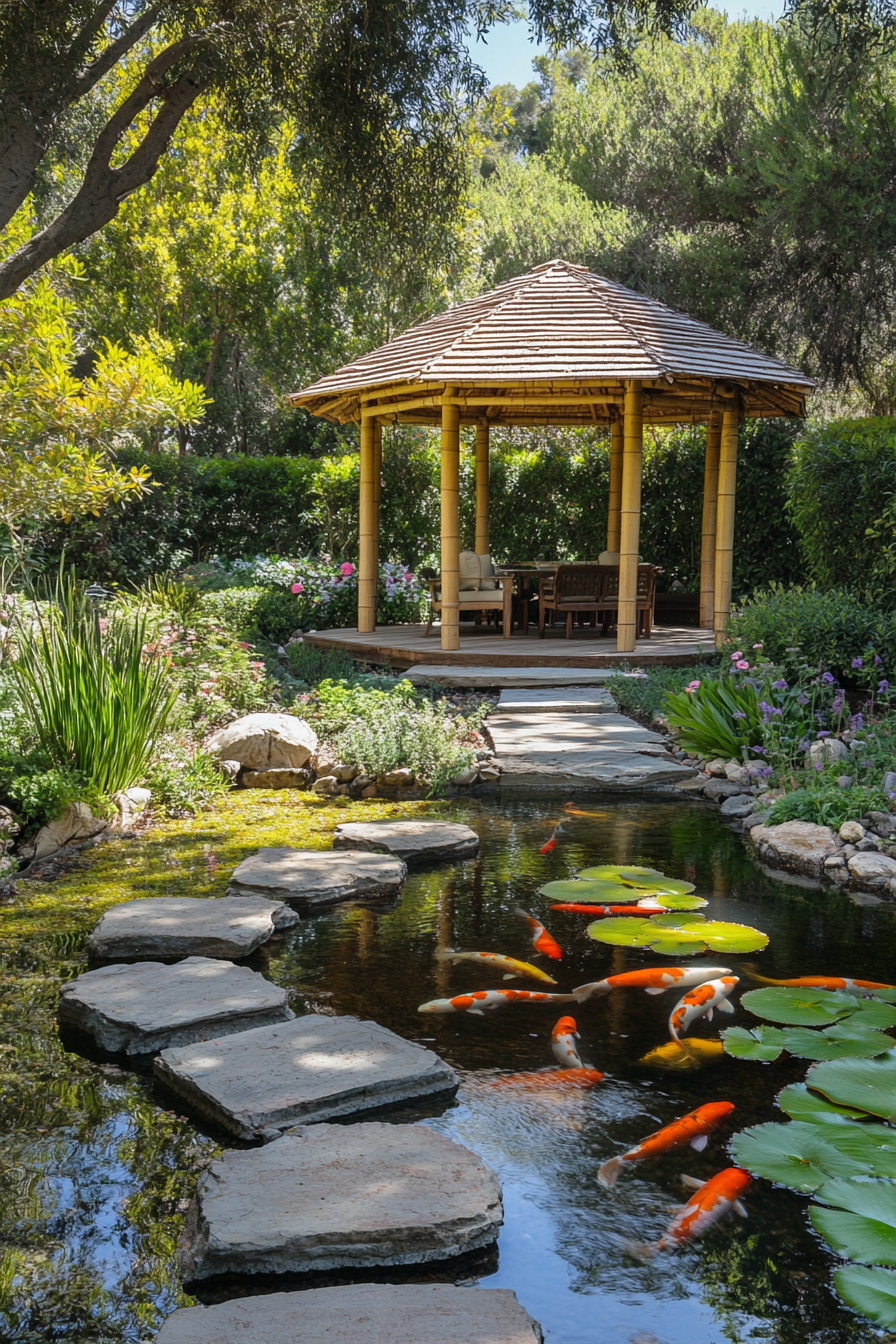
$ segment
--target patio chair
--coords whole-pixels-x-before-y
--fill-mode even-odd
[[[513,575],[497,575],[490,555],[481,555],[464,550],[460,555],[460,587],[459,596],[460,612],[471,611],[487,619],[490,612],[500,613],[504,637],[509,639],[512,632],[512,607]],[[430,610],[423,636],[429,636],[436,614],[442,610],[441,577],[428,572],[423,575],[427,580],[430,590]]]
[[[559,566],[554,577],[541,580],[539,586],[539,637],[543,638],[548,611],[553,613],[552,622],[559,613],[566,616],[566,639],[571,638],[574,615],[590,612],[596,624],[598,616],[602,617],[602,633],[606,634],[612,617],[618,615],[619,569],[617,565],[568,564]],[[655,580],[658,568],[650,565],[638,565],[637,602],[638,626],[644,638],[651,638]]]

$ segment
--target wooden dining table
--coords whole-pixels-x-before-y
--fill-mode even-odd
[[[527,634],[529,625],[529,605],[532,595],[532,579],[537,583],[541,578],[554,576],[561,561],[512,565],[495,565],[497,575],[512,575],[515,580],[516,596],[519,603],[520,619],[520,628],[523,634]]]

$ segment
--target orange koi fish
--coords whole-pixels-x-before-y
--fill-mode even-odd
[[[437,999],[423,1004],[417,1010],[422,1013],[457,1013],[466,1012],[472,1015],[480,1015],[514,1002],[558,1004],[574,1002],[574,996],[570,994],[553,994],[520,990],[505,989],[507,990],[482,990],[456,996],[452,998]]]
[[[604,1163],[599,1169],[598,1180],[609,1189],[614,1186],[623,1163],[654,1159],[666,1153],[689,1145],[699,1152],[706,1147],[708,1134],[720,1124],[735,1108],[731,1102],[718,1102],[704,1105],[650,1135],[629,1151]]]
[[[551,836],[544,846],[538,851],[543,855],[551,852],[557,847],[558,839],[558,833],[560,829],[559,821],[554,827]]]
[[[553,986],[558,982],[540,968],[528,963],[505,955],[487,952],[456,952],[449,949],[436,952],[437,960],[479,962],[495,967],[506,972],[504,978],[527,977]]]
[[[552,1032],[552,1051],[556,1060],[564,1068],[584,1069],[584,1067],[573,1041],[579,1037],[575,1021],[572,1017],[564,1016],[559,1019]]]
[[[676,1213],[664,1237],[654,1246],[632,1247],[634,1252],[644,1258],[663,1250],[672,1248],[702,1235],[723,1216],[734,1213],[743,1218],[748,1216],[741,1199],[751,1184],[751,1176],[745,1171],[736,1167],[729,1167],[702,1184],[690,1178],[683,1178],[686,1184],[697,1186],[697,1191]]]
[[[670,914],[669,908],[660,904],[656,898],[645,898],[636,903],[605,905],[574,903],[559,903],[551,905],[550,909],[560,911],[585,915],[595,918],[614,916],[628,916],[643,917],[650,914]]]
[[[583,1068],[570,1068],[548,1069],[534,1072],[506,1075],[491,1082],[494,1087],[514,1086],[526,1089],[549,1088],[588,1088],[602,1081],[605,1076],[599,1069]]]
[[[739,977],[727,975],[706,982],[691,990],[683,996],[670,1015],[669,1024],[670,1035],[676,1042],[679,1038],[679,1033],[686,1030],[695,1021],[704,1016],[711,1021],[714,1009],[731,1014],[734,1010],[727,997],[739,982]]]
[[[683,988],[704,983],[711,978],[730,974],[730,969],[722,967],[672,967],[662,966],[611,975],[603,980],[582,985],[572,991],[578,1003],[582,1003],[593,997],[604,995],[618,988],[639,988],[651,995],[659,995],[671,988]]]
[[[533,945],[538,952],[552,959],[562,959],[562,950],[540,921],[529,913],[519,908],[514,912],[528,923],[533,932]]]
[[[877,990],[893,990],[896,986],[851,978],[819,976],[808,976],[791,979],[771,979],[751,974],[751,978],[760,983],[772,986],[802,988],[816,988],[828,990],[840,990],[866,996]]]

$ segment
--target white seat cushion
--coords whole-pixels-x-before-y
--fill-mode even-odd
[[[498,587],[497,581],[494,577],[495,573],[495,567],[490,554],[487,553],[478,555],[480,566],[480,590],[493,590]]]

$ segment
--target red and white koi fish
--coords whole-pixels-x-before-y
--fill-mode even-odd
[[[680,1032],[686,1032],[693,1022],[704,1016],[711,1021],[714,1009],[730,1014],[735,1010],[728,1000],[728,996],[739,982],[739,977],[727,975],[709,981],[691,990],[683,996],[670,1015],[669,1028],[672,1039],[678,1041]]]
[[[508,1075],[492,1080],[491,1085],[495,1087],[511,1086],[527,1089],[589,1088],[602,1081],[605,1076],[599,1069],[583,1068],[569,1068],[547,1069],[533,1072]]]
[[[722,967],[672,967],[662,966],[621,973],[609,976],[603,980],[582,985],[571,992],[580,1004],[592,997],[601,996],[620,988],[639,988],[651,995],[659,995],[671,988],[683,988],[704,983],[711,978],[730,974],[730,969]]]
[[[612,1188],[624,1163],[651,1160],[676,1149],[689,1145],[699,1152],[706,1147],[708,1134],[727,1118],[735,1108],[731,1102],[718,1102],[704,1105],[646,1137],[633,1149],[604,1163],[599,1169],[598,1179],[605,1187]]]
[[[554,827],[551,836],[544,846],[538,851],[543,855],[552,852],[557,846],[561,824],[559,821]]]
[[[635,903],[608,905],[573,903],[558,903],[551,905],[550,909],[589,916],[593,918],[602,918],[612,916],[628,916],[641,917],[652,914],[670,914],[669,907],[661,905],[655,897],[647,897]]]
[[[772,986],[802,988],[816,988],[828,990],[840,990],[865,995],[872,994],[877,990],[889,990],[896,989],[893,985],[851,978],[818,976],[808,976],[791,979],[771,979],[751,974],[751,978],[760,983]]]
[[[454,961],[469,961],[495,967],[505,972],[504,978],[527,977],[553,986],[558,982],[540,968],[526,962],[501,954],[474,951],[458,952],[450,950],[437,951],[436,956],[437,960]]]
[[[552,959],[562,959],[562,950],[540,921],[529,913],[519,908],[514,912],[528,923],[533,933],[533,945],[538,952]]]
[[[417,1010],[422,1013],[461,1013],[466,1012],[472,1015],[482,1015],[511,1003],[532,1003],[563,1004],[575,1001],[572,994],[552,994],[540,992],[507,989],[505,990],[482,990],[456,996],[452,998],[436,999],[423,1004]]]
[[[697,1187],[696,1193],[677,1211],[665,1235],[656,1245],[632,1247],[633,1252],[644,1259],[660,1251],[673,1248],[702,1235],[722,1217],[733,1213],[746,1219],[748,1213],[740,1200],[751,1184],[750,1174],[737,1167],[729,1167],[705,1182],[697,1182],[693,1178],[683,1177],[685,1184]]]
[[[575,1021],[572,1017],[564,1016],[559,1019],[552,1032],[552,1051],[557,1062],[564,1068],[583,1069],[584,1067],[576,1049],[574,1042],[579,1036]]]

